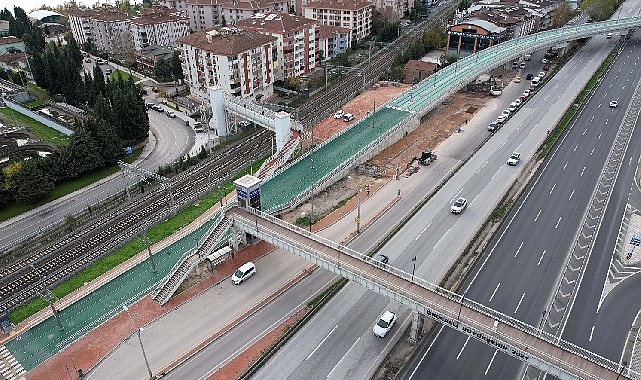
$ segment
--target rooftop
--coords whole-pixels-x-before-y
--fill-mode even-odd
[[[370,7],[374,7],[372,3],[366,0],[313,0],[304,5],[303,4],[303,8],[311,8],[324,9],[341,10],[350,11],[359,10]]]
[[[177,42],[219,55],[225,55],[232,56],[259,47],[276,40],[277,38],[252,31],[233,30],[229,28],[221,27],[199,32],[180,38]]]
[[[321,38],[330,38],[335,37],[336,32],[337,33],[342,34],[346,34],[350,32],[350,29],[336,26],[328,25],[320,25],[318,26],[317,27],[317,35]]]
[[[282,34],[313,25],[319,22],[316,20],[300,17],[282,13],[272,12],[267,14],[259,13],[254,15],[250,18],[237,21],[237,26],[242,29],[255,30],[266,32],[270,32]]]

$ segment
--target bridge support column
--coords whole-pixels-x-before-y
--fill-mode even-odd
[[[234,258],[234,253],[238,251],[241,243],[247,246],[246,233],[235,225],[233,223],[231,227],[232,231],[230,244],[232,248],[231,257],[232,261]]]
[[[424,321],[424,316],[420,314],[417,312],[413,312],[413,316],[411,328],[410,333],[410,341],[413,343],[418,343],[418,342],[423,325]]]
[[[210,129],[215,129],[218,137],[222,137],[227,136],[227,123],[224,110],[223,101],[223,94],[221,86],[211,86],[208,90],[212,112],[212,117],[210,123]]]
[[[289,114],[281,111],[275,114],[274,124],[276,137],[276,141],[277,151],[281,151],[289,139],[290,135],[291,127],[291,119]]]

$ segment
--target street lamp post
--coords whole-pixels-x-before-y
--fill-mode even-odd
[[[356,230],[357,234],[360,234],[360,211],[361,207],[360,194],[361,189],[359,186],[357,193],[357,209],[356,226]]]
[[[38,291],[41,297],[46,300],[50,307],[55,320],[60,332],[63,331],[64,327],[60,319],[59,313],[54,304],[52,300],[53,300],[54,296],[52,292],[43,284],[43,291]],[[33,264],[29,264],[32,268],[39,276],[41,281],[46,280],[46,276],[44,276],[37,270]]]
[[[141,336],[141,331],[143,331],[142,327],[138,328],[132,316],[129,311],[129,308],[125,305],[123,303],[122,307],[129,317],[132,324],[137,331],[137,335],[140,345],[143,356],[148,373],[149,379],[153,379],[154,378],[152,373],[144,347]]]

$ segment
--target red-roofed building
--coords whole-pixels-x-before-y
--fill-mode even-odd
[[[183,74],[190,88],[191,94],[204,104],[209,102],[207,89],[211,86],[217,85],[221,86],[223,91],[235,96],[246,97],[254,97],[259,94],[267,97],[273,95],[273,84],[274,78],[273,63],[276,58],[276,38],[253,31],[247,31],[223,27],[219,27],[208,31],[203,31],[188,35],[178,40],[181,53]]]
[[[420,61],[422,60],[410,60],[405,64],[403,72],[403,82],[409,84],[413,84],[417,83],[435,73],[437,65],[435,63]]]
[[[245,30],[250,30],[272,36],[276,38],[277,59],[273,62],[274,75],[277,80],[282,80],[306,74],[316,67],[317,53],[316,45],[317,35],[316,29],[318,21],[284,13],[269,13],[267,14],[257,14],[248,19],[240,20],[237,24],[238,28]]]
[[[373,4],[366,0],[312,0],[303,6],[303,13],[304,17],[317,20],[323,25],[328,25],[346,28],[351,30],[353,39],[357,41],[363,39],[371,33],[371,23]]]
[[[133,41],[134,49],[139,52],[149,45],[168,46],[175,46],[177,39],[183,37],[189,33],[189,23],[188,18],[178,14],[176,10],[157,6],[150,8],[143,8],[140,16],[131,20],[130,31]]]
[[[338,27],[329,25],[319,25],[317,28],[318,52],[319,60],[322,53],[322,59],[326,61],[335,57],[339,54],[345,53],[351,45],[352,41],[351,30],[347,28]]]

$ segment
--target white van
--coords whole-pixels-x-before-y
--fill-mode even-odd
[[[231,279],[233,284],[238,285],[256,273],[256,267],[252,262],[248,262],[244,264],[233,274]]]

